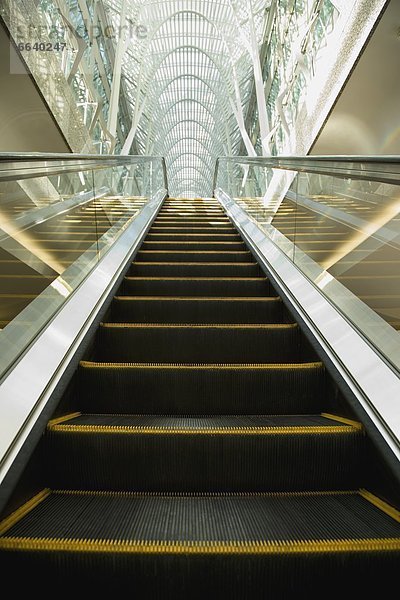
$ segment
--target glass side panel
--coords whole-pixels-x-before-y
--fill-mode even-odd
[[[300,172],[278,169],[227,159],[221,161],[217,187],[237,202],[299,268],[394,365],[400,369],[400,221],[400,185],[375,180],[388,178],[388,167],[379,165],[369,179]]]
[[[150,200],[165,192],[161,160],[140,162],[85,171],[10,181],[1,181],[1,166],[0,171],[0,339],[2,351],[0,357],[0,376],[55,314]]]

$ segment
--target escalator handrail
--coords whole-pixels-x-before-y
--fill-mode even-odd
[[[400,184],[400,155],[387,155],[383,156],[371,155],[360,156],[356,155],[316,155],[314,156],[273,156],[265,157],[231,156],[219,157],[216,161],[213,185],[213,190],[217,189],[218,178],[221,162],[230,162],[243,165],[275,168],[277,169],[326,175],[347,179],[357,179],[383,183]]]
[[[0,181],[7,181],[15,179],[20,179],[60,174],[70,172],[78,172],[84,170],[95,170],[110,167],[129,165],[144,163],[156,163],[161,162],[164,181],[164,187],[168,192],[168,176],[164,157],[145,155],[129,155],[125,156],[117,155],[92,155],[65,153],[0,153]]]

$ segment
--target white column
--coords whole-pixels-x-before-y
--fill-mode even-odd
[[[137,129],[139,122],[144,110],[146,102],[146,97],[141,106],[136,109],[134,114],[132,123],[131,128],[121,151],[121,155],[128,155],[130,151]]]
[[[120,28],[119,37],[116,50],[114,63],[113,76],[111,87],[111,94],[109,107],[108,122],[107,127],[109,132],[114,139],[114,142],[111,149],[112,154],[114,150],[116,133],[117,129],[117,120],[118,112],[121,81],[122,65],[122,61],[125,49],[125,45],[126,33],[125,29],[127,8],[127,0],[122,0],[122,6],[120,20]]]
[[[262,70],[257,41],[254,19],[252,1],[250,0],[250,12],[249,21],[251,33],[251,55],[253,66],[256,93],[259,121],[260,133],[263,151],[263,155],[268,157],[269,153],[267,142],[270,136],[269,123],[267,111]]]

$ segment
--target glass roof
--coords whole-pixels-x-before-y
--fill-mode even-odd
[[[239,150],[241,137],[236,118],[232,109],[232,98],[236,98],[245,109],[252,91],[253,81],[253,68],[250,40],[255,39],[259,49],[262,43],[271,0],[126,0],[126,17],[130,31],[123,58],[122,75],[131,107],[136,146],[139,152],[166,156],[171,196],[211,196],[214,164],[218,156],[235,154]],[[120,31],[123,0],[103,0],[108,18],[116,31]]]

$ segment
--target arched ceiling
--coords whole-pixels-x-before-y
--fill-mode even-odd
[[[232,110],[232,101],[237,102],[237,97],[243,108],[247,105],[252,87],[253,64],[248,40],[256,35],[258,48],[262,42],[271,0],[102,0],[115,31],[119,30],[124,1],[128,22],[146,27],[140,36],[133,34],[126,44],[122,70],[131,106],[136,146],[142,153],[166,156],[171,196],[211,196],[214,165],[217,157],[237,152],[241,141],[241,136],[235,115]]]

